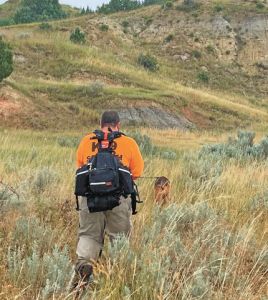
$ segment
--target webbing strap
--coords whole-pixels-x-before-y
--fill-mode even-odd
[[[78,196],[76,196],[76,211],[80,211],[79,203]]]

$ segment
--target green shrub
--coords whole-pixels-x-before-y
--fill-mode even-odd
[[[147,25],[145,26],[150,26],[152,24],[153,20],[152,18],[147,18],[145,24]]]
[[[121,25],[125,28],[128,28],[129,26],[130,25],[128,20],[124,20]]]
[[[11,75],[11,74],[13,71],[13,57],[10,46],[3,41],[1,36],[0,39],[0,82],[4,79]]]
[[[99,27],[100,31],[105,32],[107,32],[109,30],[109,26],[106,24],[101,24]]]
[[[263,3],[259,2],[257,3],[256,4],[256,8],[259,10],[261,10],[265,8],[265,5]]]
[[[209,82],[209,76],[207,72],[203,71],[199,72],[197,76],[198,80],[202,82],[207,83]]]
[[[219,12],[223,11],[224,8],[223,5],[219,4],[217,4],[214,6],[214,10],[215,12]]]
[[[174,8],[173,7],[173,2],[171,1],[166,1],[162,6],[162,8],[167,10],[168,9]]]
[[[157,59],[149,54],[140,54],[138,58],[138,64],[142,66],[146,69],[153,72],[157,71],[159,69],[159,65],[158,64]]]
[[[200,51],[196,50],[193,50],[192,52],[192,56],[197,59],[200,59],[202,55]]]
[[[209,53],[214,54],[215,53],[215,49],[212,45],[208,45],[206,48],[206,51]]]
[[[80,30],[81,29],[77,27],[71,34],[70,36],[70,40],[74,43],[79,44],[84,44],[86,41],[86,36],[84,32]]]
[[[200,5],[200,3],[198,3],[194,0],[184,0],[182,4],[178,5],[176,8],[178,11],[191,12],[191,11],[199,9]]]
[[[44,22],[39,25],[39,29],[42,30],[47,31],[52,30],[53,26],[52,28],[52,25],[46,22]]]
[[[172,41],[174,38],[174,34],[169,34],[164,40],[164,42],[168,43]]]

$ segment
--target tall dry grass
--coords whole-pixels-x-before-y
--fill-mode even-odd
[[[151,130],[144,132],[152,138],[146,142],[137,133],[129,132],[134,136],[148,145],[141,145],[145,155],[145,176],[166,176],[171,180],[172,186],[171,204],[161,209],[156,206],[153,200],[153,181],[140,178],[138,182],[144,204],[139,207],[139,214],[133,218],[134,228],[130,240],[120,236],[113,247],[106,241],[103,256],[95,267],[95,283],[84,299],[265,299],[268,295],[268,225],[267,221],[268,207],[268,169],[267,159],[262,157],[255,159],[244,157],[240,158],[217,156],[199,150],[203,144],[222,142],[226,139],[225,135]],[[0,231],[1,235],[0,260],[0,299],[72,299],[73,295],[67,295],[65,289],[72,270],[72,263],[75,259],[76,235],[78,223],[73,194],[73,177],[76,145],[83,134],[21,131],[10,131],[2,130],[0,134],[0,168],[1,180],[6,184],[13,187],[18,195],[1,185],[0,190],[1,208]]]

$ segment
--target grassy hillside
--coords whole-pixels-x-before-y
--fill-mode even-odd
[[[45,128],[74,128],[92,124],[97,120],[99,111],[105,107],[149,109],[156,108],[178,116],[183,116],[199,128],[229,129],[239,127],[251,127],[262,130],[267,128],[268,113],[267,98],[267,71],[257,66],[266,51],[265,44],[259,44],[259,57],[253,53],[251,32],[255,27],[254,23],[251,30],[246,30],[247,23],[254,15],[260,23],[266,16],[266,8],[256,9],[256,3],[241,3],[239,10],[232,1],[218,2],[208,1],[193,11],[187,12],[181,10],[181,2],[175,2],[173,8],[166,10],[158,6],[145,7],[134,12],[114,14],[106,16],[94,15],[53,22],[51,31],[41,30],[38,24],[21,25],[0,28],[0,33],[12,45],[15,56],[15,72],[1,87],[1,101],[10,109],[2,109],[2,113],[5,117],[5,125],[11,126]],[[136,62],[141,53],[149,53],[157,58],[160,68],[155,72],[148,72]],[[75,45],[69,41],[70,33],[78,26],[85,32],[87,41],[85,45]],[[241,29],[233,27],[239,22],[244,24]],[[256,31],[262,40],[262,31]],[[225,21],[227,13],[230,21]],[[231,29],[224,23],[229,22]],[[221,4],[220,12],[216,9]],[[260,42],[255,37],[255,44]],[[243,28],[247,31],[242,34]]]

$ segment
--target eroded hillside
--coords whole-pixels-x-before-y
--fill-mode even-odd
[[[268,112],[267,94],[268,90],[267,50],[268,46],[268,17],[266,8],[258,9],[255,2],[224,1],[219,10],[219,1],[205,1],[195,9],[188,11],[182,10],[180,1],[174,3],[170,9],[164,9],[159,6],[152,6],[129,12],[110,15],[94,15],[54,22],[50,30],[40,30],[39,24],[21,25],[0,28],[1,35],[12,45],[14,53],[15,71],[12,75],[1,87],[1,107],[0,114],[5,117],[0,120],[2,125],[41,128],[71,128],[89,125],[97,120],[99,111],[105,108],[114,107],[119,109],[125,122],[131,125],[189,128],[211,128],[226,129],[241,127],[267,128]],[[137,63],[138,56],[142,53],[149,53],[157,58],[160,69],[156,72],[148,72]],[[77,45],[70,42],[69,38],[71,31],[78,26],[85,32],[87,41],[85,45]]]

